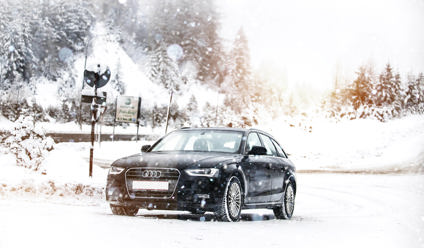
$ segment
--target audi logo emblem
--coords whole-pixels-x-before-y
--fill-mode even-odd
[[[158,178],[161,176],[161,172],[160,171],[152,170],[146,170],[142,172],[142,175],[143,177]]]

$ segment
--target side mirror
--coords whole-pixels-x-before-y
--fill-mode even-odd
[[[141,148],[141,152],[148,152],[148,151],[151,147],[151,145],[143,145]]]
[[[265,148],[261,146],[253,146],[251,150],[248,153],[248,155],[266,155],[267,153],[267,152],[266,148]]]

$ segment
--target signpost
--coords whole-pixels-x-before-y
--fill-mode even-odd
[[[137,124],[137,132],[136,139],[138,142],[139,124],[140,110],[141,102],[141,98],[139,97],[125,96],[119,96],[116,101],[116,105],[115,122],[118,122],[133,123]],[[114,124],[113,133],[113,138],[114,140],[115,130],[115,126]]]
[[[95,137],[94,133],[95,125],[107,109],[106,104],[106,92],[102,92],[98,96],[97,89],[102,87],[106,85],[110,79],[111,73],[108,67],[103,73],[100,70],[100,65],[98,65],[96,72],[92,71],[84,70],[84,76],[83,83],[91,87],[95,86],[94,87],[94,95],[88,94],[81,96],[81,102],[87,103],[91,103],[91,145],[90,149],[89,172],[89,177],[92,177],[93,163],[94,141]]]

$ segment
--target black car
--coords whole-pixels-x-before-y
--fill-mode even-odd
[[[262,208],[273,209],[277,219],[290,219],[294,209],[296,190],[295,167],[277,141],[270,135],[262,131],[254,129],[214,128],[185,128],[170,133],[160,139],[151,146],[143,146],[141,154],[137,154],[116,160],[111,166],[107,180],[106,199],[110,204],[113,214],[122,215],[136,215],[140,208],[152,209],[185,210],[200,214],[209,211],[213,211],[219,221],[239,221],[241,209]]]

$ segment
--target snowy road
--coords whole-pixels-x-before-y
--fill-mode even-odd
[[[104,202],[94,206],[88,206],[83,203],[65,204],[63,200],[55,199],[44,202],[25,199],[0,199],[0,248],[13,247],[188,247],[222,247],[229,245],[236,247],[403,247],[424,247],[424,175],[359,175],[337,174],[297,174],[299,186],[294,217],[291,221],[275,220],[270,210],[250,211],[243,212],[243,221],[236,223],[221,223],[214,221],[211,214],[202,217],[181,212],[140,211],[137,217],[113,216]]]

